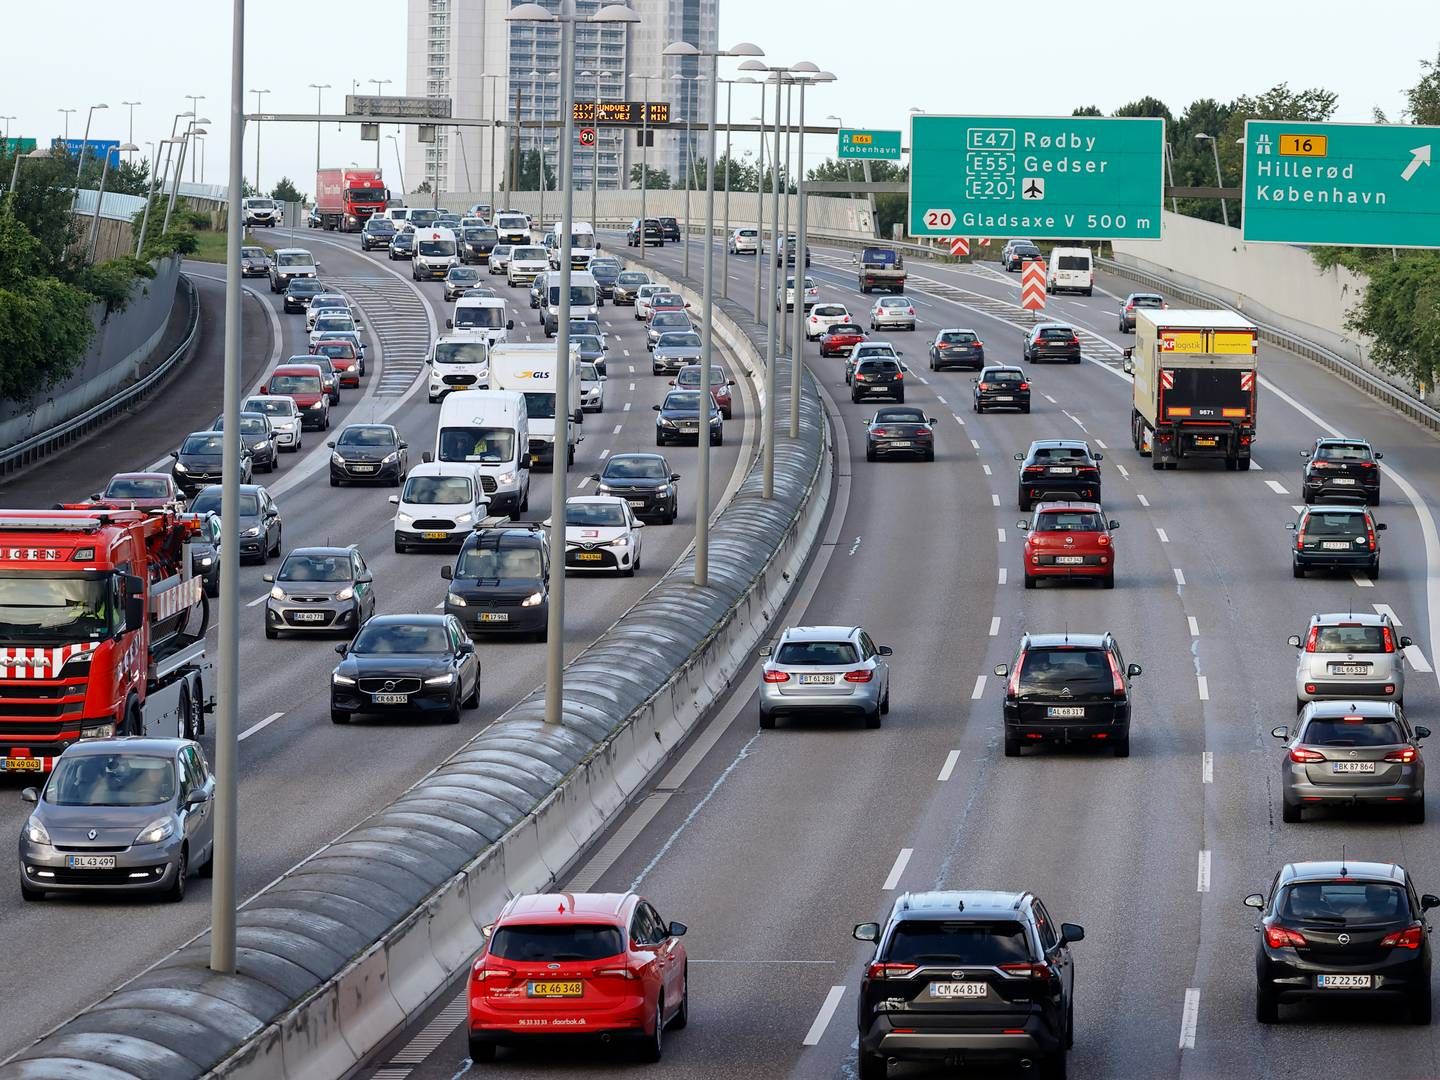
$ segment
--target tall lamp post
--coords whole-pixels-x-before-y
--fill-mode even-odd
[[[72,209],[77,196],[81,175],[83,171],[83,163],[88,142],[88,138],[94,111],[108,109],[108,104],[101,103],[90,106],[87,114],[87,118],[79,152],[77,156],[76,190],[72,200]]]
[[[375,94],[378,98],[382,93],[381,88],[394,80],[389,79],[369,79],[375,86]],[[378,172],[381,168],[381,142],[378,137],[379,131],[379,127],[377,124],[376,157],[376,169]],[[462,155],[463,153],[463,143],[462,145]]]
[[[195,153],[191,145],[197,137],[209,133],[200,125],[212,122],[207,118],[192,118],[180,138],[179,151],[165,218],[162,227],[162,232],[168,231],[169,224],[178,198],[178,190],[187,153]]]
[[[765,99],[766,87],[762,81],[760,86],[761,94],[761,110],[759,116],[751,118],[751,122],[759,125],[760,137],[757,164],[756,215],[757,242],[755,284],[754,317],[757,324],[764,320],[763,300],[762,296],[764,275],[762,269],[765,253],[764,208],[765,204],[764,193],[764,174],[766,141],[768,130],[765,119]],[[775,166],[772,160],[772,171]]]
[[[69,119],[70,115],[77,111],[75,108],[59,108],[57,111],[61,112],[64,116],[64,140],[68,145]]]
[[[545,196],[547,192],[548,184],[546,177],[546,149],[547,133],[544,102],[540,100],[539,115],[539,174],[538,178],[539,196],[539,215],[537,219],[543,229],[545,221]],[[532,103],[540,98],[539,92],[534,87],[535,81],[550,83],[559,83],[559,72],[550,72],[542,75],[538,70],[532,70],[529,74],[532,80]]]
[[[205,95],[181,95],[191,102],[191,109],[192,113],[198,113],[198,101],[205,100]],[[197,178],[196,169],[196,160],[192,152],[192,177],[191,182],[195,183]]]
[[[1217,186],[1223,189],[1224,184],[1218,152],[1218,140],[1212,135],[1202,132],[1195,135],[1196,139],[1200,141],[1208,141],[1212,149],[1217,181]],[[1226,201],[1222,196],[1219,201],[1222,213],[1222,221],[1225,226],[1229,227],[1228,212]]]
[[[316,166],[317,178],[321,165],[321,124],[317,117],[323,112],[323,90],[331,88],[331,84],[308,84],[310,88],[317,90],[317,106],[316,111],[317,115],[316,132]]]
[[[88,245],[88,258],[93,263],[95,259],[98,245],[99,225],[110,159],[108,152],[104,157],[95,210],[93,215],[91,233]],[[126,153],[131,154],[138,149],[133,143],[127,142],[116,148],[116,153]]]
[[[639,258],[642,263],[646,260],[647,243],[645,234],[646,212],[646,200],[648,185],[648,147],[650,139],[650,131],[648,127],[648,120],[650,101],[649,82],[663,79],[663,74],[632,74],[629,78],[645,82],[642,118],[641,139],[641,195],[640,222],[638,242]]]
[[[725,151],[724,155],[725,167],[722,236],[726,237],[722,257],[721,289],[723,297],[728,298],[728,283],[729,277],[728,262],[730,251],[730,196],[732,167],[731,156],[732,100],[734,85],[738,83],[754,84],[756,80],[748,76],[735,79],[722,79],[717,81],[727,86],[727,101],[725,127]]]
[[[796,148],[797,204],[796,221],[797,233],[795,310],[793,328],[791,376],[791,396],[789,406],[789,435],[793,440],[799,437],[799,412],[805,317],[803,298],[807,241],[807,206],[805,186],[805,161],[804,148],[805,126],[805,93],[807,84],[833,82],[836,78],[831,72],[821,71],[811,63],[796,64],[791,75],[799,90],[797,141]]]
[[[261,123],[257,118],[256,125],[256,160],[255,188],[257,192],[262,191],[260,174],[261,150]],[[263,96],[271,92],[267,89],[258,89],[249,91],[256,95],[256,114],[263,112]]]
[[[691,220],[691,190],[694,185],[694,162],[692,128],[694,99],[693,86],[702,76],[687,76],[680,72],[670,77],[684,87],[692,87],[684,92],[686,114],[685,121],[685,151],[684,158],[686,174],[685,183],[685,227],[683,243],[683,274],[688,277],[690,273]]]
[[[486,114],[490,122],[489,155],[491,222],[493,226],[496,207],[496,163],[495,136],[496,132],[495,111],[498,88],[495,84],[503,77],[499,74],[489,73],[482,73],[480,77],[482,85],[482,112],[484,111],[483,100],[485,82],[491,82],[490,111]]]
[[[568,443],[570,366],[570,300],[572,259],[561,259],[558,286],[560,300],[557,337],[556,391],[555,430],[552,459],[552,487],[550,532],[551,550],[560,562],[560,570],[551,570],[545,689],[545,723],[559,724],[563,721],[565,504],[567,487]],[[506,13],[507,22],[559,22],[561,26],[561,101],[560,182],[562,198],[561,235],[568,237],[573,233],[573,197],[572,168],[574,129],[572,104],[575,78],[574,45],[575,23],[637,23],[641,19],[633,10],[621,4],[606,4],[584,19],[576,15],[575,0],[562,0],[559,12],[553,12],[537,3],[520,3]]]
[[[128,111],[128,120],[127,143],[130,144],[130,162],[133,163],[133,153],[137,151],[139,147],[134,144],[133,129],[134,108],[144,103],[139,101],[122,101],[121,105],[127,107]],[[8,140],[8,124],[7,126],[7,142]]]

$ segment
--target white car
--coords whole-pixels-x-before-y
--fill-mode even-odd
[[[357,333],[363,329],[350,315],[341,313],[324,313],[317,318],[310,330],[308,345],[313,346],[321,340],[332,337],[338,333]]]
[[[819,300],[819,290],[815,280],[807,276],[804,280],[804,306],[807,311]],[[795,303],[795,278],[789,276],[786,280],[783,296],[783,306],[785,310],[793,310]],[[776,307],[779,311],[782,306],[782,295],[777,293]]]
[[[869,327],[872,331],[883,328],[900,329],[914,331],[916,327],[916,311],[913,303],[908,297],[902,295],[883,297],[877,300],[871,310]]]
[[[492,250],[487,268],[487,273],[492,275],[505,273],[514,247],[510,244],[498,244]]]
[[[476,524],[488,515],[489,498],[483,492],[474,466],[456,462],[425,462],[410,469],[400,494],[389,496],[389,502],[396,507],[394,522],[394,547],[396,552],[403,553],[413,549],[453,549],[461,546]]]
[[[851,316],[846,305],[837,303],[814,304],[805,321],[805,332],[807,340],[817,341],[831,326],[852,321]]]
[[[581,362],[579,369],[582,411],[599,413],[604,411],[604,384],[607,376],[600,374],[594,362]]]
[[[652,316],[653,310],[649,302],[651,297],[657,293],[670,291],[668,286],[657,283],[650,283],[641,286],[637,291],[634,306],[635,310],[634,316],[637,321],[646,321]]]
[[[275,434],[278,450],[297,453],[303,446],[302,411],[293,398],[287,395],[265,395],[245,398],[240,411],[262,413],[268,416]]]
[[[512,287],[522,284],[532,284],[535,275],[546,272],[549,268],[548,251],[541,245],[518,245],[513,249],[506,266],[507,283]]]
[[[627,500],[613,495],[572,496],[565,502],[565,523],[566,547],[564,564],[566,571],[577,570],[617,571],[626,576],[632,576],[641,566],[641,530],[645,527],[633,514]]]
[[[321,293],[312,298],[306,310],[306,325],[307,333],[313,330],[316,319],[323,313],[329,313],[352,314],[347,298],[339,294]]]
[[[728,244],[730,253],[735,254],[757,254],[759,247],[759,235],[757,229],[740,227],[733,230],[729,238]]]

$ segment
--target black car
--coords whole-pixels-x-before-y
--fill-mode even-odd
[[[1013,241],[1007,245],[1003,255],[1003,267],[1008,272],[1017,272],[1022,269],[1024,261],[1038,259],[1042,256],[1038,246],[1031,242],[1025,241]]]
[[[899,402],[905,401],[904,368],[901,362],[895,358],[875,357],[862,359],[857,363],[850,377],[852,403],[872,396],[888,396]]]
[[[329,469],[330,486],[334,487],[346,482],[382,481],[396,488],[403,482],[408,471],[408,443],[400,437],[396,428],[388,424],[348,424],[342,428],[335,439],[326,443],[332,450]]]
[[[457,618],[468,633],[523,633],[540,642],[548,639],[550,553],[547,535],[540,524],[523,522],[502,523],[488,518],[464,541],[454,566],[441,566],[441,577],[450,583],[444,602],[446,614]]]
[[[395,223],[390,218],[372,217],[367,220],[360,233],[360,244],[362,251],[369,251],[376,248],[387,247],[396,234],[397,230]]]
[[[656,445],[661,446],[674,442],[695,440],[698,445],[700,425],[700,395],[698,391],[674,390],[667,394],[663,402],[652,407],[658,414],[656,420]],[[715,446],[723,445],[723,417],[711,396],[709,404],[709,421],[710,445]]]
[[[287,554],[277,573],[261,576],[272,588],[265,601],[265,632],[267,639],[276,639],[283,633],[341,633],[348,637],[353,636],[367,619],[375,614],[376,598],[372,574],[356,547],[317,546],[298,548]]]
[[[181,520],[192,521],[195,527],[186,546],[191,555],[191,571],[193,575],[202,579],[205,595],[218,598],[220,586],[220,548],[222,540],[222,531],[218,513],[202,512],[180,514]]]
[[[1280,1005],[1333,999],[1345,1007],[1373,1001],[1404,1009],[1411,1024],[1431,1024],[1431,953],[1427,912],[1440,904],[1440,896],[1419,893],[1409,872],[1397,864],[1341,860],[1286,864],[1275,877],[1268,894],[1256,893],[1245,897],[1244,904],[1261,912],[1256,951],[1256,1021],[1264,1025],[1278,1022]]]
[[[342,657],[331,678],[331,719],[334,724],[348,724],[355,714],[370,713],[393,716],[438,715],[445,724],[459,722],[461,709],[479,707],[481,671],[474,644],[454,617],[447,614],[397,614],[374,616],[365,622],[352,642],[341,642],[335,649]]]
[[[306,311],[313,297],[329,290],[325,285],[313,277],[291,278],[283,293],[283,310],[287,313],[302,313]]]
[[[618,306],[634,306],[639,288],[643,285],[651,283],[650,275],[642,271],[624,270],[617,277],[612,289],[613,302]]]
[[[858,924],[852,934],[857,940],[875,943],[875,952],[861,979],[858,1009],[858,1080],[885,1080],[889,1061],[912,1061],[961,1067],[1036,1064],[1039,1078],[1064,1078],[1068,1049],[1073,1043],[1074,963],[1069,946],[1085,939],[1084,928],[1072,923],[1057,924],[1035,893],[970,890],[906,893],[897,898],[885,922]]]
[[[1364,572],[1371,581],[1379,578],[1380,569],[1378,533],[1388,528],[1385,524],[1376,522],[1368,509],[1362,506],[1323,505],[1306,508],[1296,522],[1286,523],[1286,529],[1296,532],[1292,554],[1293,577],[1303,578],[1308,570],[1318,569]]]
[[[274,428],[267,413],[241,412],[239,418],[242,444],[250,454],[253,471],[274,472],[279,463],[279,453]],[[211,430],[222,431],[224,418],[222,413],[212,423]]]
[[[594,364],[598,374],[607,375],[606,352],[607,348],[602,339],[596,334],[584,333],[576,333],[572,331],[569,342],[578,348],[581,362],[589,362]]]
[[[495,228],[487,226],[466,226],[461,231],[460,257],[463,263],[488,264],[491,252],[498,243],[498,233]]]
[[[1147,292],[1133,292],[1121,303],[1119,311],[1119,332],[1135,332],[1135,314],[1137,309],[1161,310],[1168,307],[1161,295]]]
[[[1306,462],[1302,479],[1302,501],[1308,505],[1318,499],[1336,497],[1352,503],[1362,501],[1371,506],[1379,505],[1380,498],[1380,468],[1378,463],[1383,457],[1383,453],[1375,452],[1367,441],[1357,439],[1317,438],[1313,449],[1299,452]]]
[[[985,364],[984,342],[974,330],[964,329],[944,329],[939,331],[929,350],[929,366],[931,370],[938,371],[963,365],[979,371]]]
[[[996,408],[1017,409],[1023,413],[1029,413],[1031,406],[1031,391],[1029,378],[1021,368],[1006,366],[992,366],[983,369],[973,381],[972,410],[979,413]]]
[[[659,217],[658,221],[664,241],[672,241],[679,242],[681,238],[681,229],[676,217]],[[648,229],[647,225],[647,243],[649,242]]]
[[[613,299],[615,285],[623,269],[619,260],[612,257],[598,257],[591,260],[588,268],[596,282],[602,297]]]
[[[1078,743],[1110,748],[1116,757],[1128,757],[1130,734],[1130,680],[1143,673],[1139,664],[1126,665],[1112,634],[1067,633],[1023,634],[1013,664],[996,666],[994,675],[1007,679],[1003,710],[1004,754],[1008,757],[1018,756],[1023,745],[1045,742]]]
[[[1066,360],[1077,364],[1081,362],[1081,345],[1076,331],[1068,325],[1055,323],[1042,323],[1030,330],[1024,339],[1022,359],[1027,362],[1037,362],[1041,360]]]
[[[173,453],[172,476],[177,487],[188,497],[192,497],[207,485],[219,483],[222,479],[223,435],[218,431],[209,430],[190,433]],[[249,455],[242,444],[240,459],[240,482],[248,484],[251,479],[252,469]]]
[[[645,246],[663,246],[667,235],[659,219],[652,218],[646,218],[643,227]],[[627,246],[632,247],[640,247],[641,222],[638,218],[633,220],[626,232]],[[679,236],[678,223],[675,224],[674,238],[678,240]],[[671,217],[670,222],[676,222]]]
[[[387,247],[387,255],[389,260],[413,259],[415,252],[415,230],[406,228],[399,230],[390,241]]]
[[[1033,503],[1042,499],[1076,499],[1100,503],[1102,482],[1099,462],[1103,461],[1103,454],[1092,452],[1087,443],[1081,440],[1056,439],[1033,441],[1027,453],[1016,453],[1015,460],[1021,463],[1018,491],[1018,508],[1029,512]]]
[[[678,511],[678,485],[680,474],[672,471],[664,455],[649,453],[622,453],[609,457],[601,472],[590,475],[597,483],[597,493],[625,498],[636,516],[666,524],[674,524]]]
[[[874,417],[867,421],[866,442],[866,460],[872,462],[881,457],[907,456],[929,461],[935,460],[934,427],[938,422],[935,417],[928,417],[917,407],[889,407],[878,410]]]
[[[239,560],[251,559],[262,564],[266,563],[271,555],[280,555],[283,543],[283,522],[277,506],[265,487],[243,482],[239,487],[237,533],[239,537]],[[218,484],[212,484],[201,490],[189,506],[191,513],[211,513],[219,517],[222,504],[222,487]]]

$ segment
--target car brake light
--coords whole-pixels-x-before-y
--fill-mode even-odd
[[[1272,948],[1303,947],[1309,943],[1300,932],[1281,926],[1270,926],[1265,928],[1265,941],[1267,946]]]
[[[1007,696],[1012,697],[1018,696],[1018,692],[1021,669],[1025,659],[1023,655],[1017,660],[1014,668],[1011,672],[1007,684]]]
[[[484,958],[478,960],[472,970],[472,974],[475,981],[482,982],[494,979],[505,979],[514,978],[515,970],[504,967],[487,967]]]
[[[1114,655],[1107,650],[1106,654],[1112,678],[1112,692],[1118,696],[1123,696],[1125,690],[1124,679]]]
[[[1404,930],[1392,933],[1383,938],[1380,944],[1384,946],[1418,950],[1422,946],[1424,931],[1422,925],[1414,924]]]
[[[928,427],[921,427],[916,430],[916,435],[923,438],[932,437],[933,433],[932,429]]]
[[[1023,382],[1019,384],[1018,389],[1023,390],[1027,390],[1030,388],[1028,382]]]
[[[1127,303],[1125,310],[1128,312],[1134,311],[1135,307],[1134,303]]]
[[[1048,980],[1053,977],[1053,973],[1047,964],[1041,962],[1035,963],[1026,962],[1022,963],[1003,963],[999,965],[1000,970],[1012,975],[1043,980]]]
[[[1384,761],[1390,763],[1412,764],[1419,759],[1419,753],[1415,747],[1409,746],[1390,752],[1385,756]]]
[[[1368,537],[1369,549],[1372,551],[1376,550],[1376,537],[1373,525],[1367,517],[1366,525]]]
[[[612,976],[630,980],[639,978],[638,974],[627,967],[621,966],[601,969],[598,969],[595,974],[601,976]]]
[[[1303,520],[1297,529],[1296,542],[1296,548],[1299,549],[1303,548],[1305,533],[1305,523]]]
[[[894,377],[896,381],[903,381],[903,373],[897,372]]]
[[[882,979],[897,978],[905,976],[916,970],[917,965],[908,963],[895,963],[873,962],[867,968],[866,977],[872,979]]]
[[[886,436],[888,433],[886,429],[881,428],[873,429],[872,434],[876,436]]]
[[[1289,759],[1296,763],[1311,763],[1322,762],[1326,760],[1324,754],[1317,751],[1301,747],[1294,747],[1289,752]]]
[[[1382,632],[1383,648],[1386,653],[1393,653],[1395,650],[1395,644],[1392,632],[1389,627],[1382,627]]]
[[[763,679],[766,683],[781,683],[789,681],[790,677],[789,673],[783,670],[768,669],[764,672]]]
[[[1078,345],[1080,344],[1078,336],[1072,336],[1069,342],[1070,345]]]
[[[1312,627],[1309,632],[1305,645],[1305,652],[1313,653],[1317,651],[1318,641],[1318,627]]]
[[[846,672],[844,676],[844,681],[852,683],[867,683],[871,681],[873,677],[873,671],[869,669],[860,669]]]
[[[985,391],[991,388],[990,387],[989,384],[983,382],[978,384],[978,390]]]

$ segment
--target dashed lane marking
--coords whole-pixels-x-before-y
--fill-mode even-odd
[[[890,891],[896,889],[913,854],[913,848],[901,848],[888,874],[882,887],[882,891]]]
[[[1200,701],[1209,701],[1208,679],[1205,675],[1197,675],[1197,688]]]
[[[970,441],[972,448],[978,451],[980,449],[980,445],[977,440],[971,439]]]
[[[1161,543],[1169,543],[1169,538],[1164,528],[1156,527],[1156,532]]]
[[[982,467],[983,471],[986,476],[993,476],[991,468],[988,464],[983,464]]]
[[[960,757],[960,750],[950,750],[937,778],[937,782],[947,782],[951,777]]]
[[[1268,479],[1264,482],[1277,494],[1282,495],[1286,495],[1290,494],[1283,484],[1276,480],[1272,479]]]
[[[1005,543],[1007,538],[1005,527],[999,527],[997,529],[998,543]]]
[[[252,608],[264,602],[269,596],[268,592],[247,603],[247,608]]]
[[[273,723],[286,714],[282,711],[271,714],[240,733],[237,737],[238,741],[243,741]]]
[[[976,677],[975,684],[972,690],[971,700],[981,700],[986,682],[986,676],[982,675]]]
[[[1117,470],[1119,471],[1123,478],[1129,479],[1130,475],[1127,469],[1121,464],[1117,463],[1116,466]]]
[[[1200,999],[1200,990],[1196,988],[1187,988],[1185,994],[1180,1031],[1179,1050],[1194,1049],[1198,1024],[1198,1014]]]
[[[1186,583],[1183,571],[1179,568],[1174,568],[1173,572],[1178,586],[1184,586]]]
[[[618,424],[614,428],[612,434],[619,435],[624,425]]]
[[[1352,578],[1356,586],[1363,588],[1373,588],[1375,583],[1359,573],[1353,573]]]
[[[1008,573],[1006,567],[1001,567],[998,571],[998,585],[1005,585],[1007,582]]]
[[[1377,614],[1388,616],[1397,628],[1403,627],[1403,623],[1390,606],[1386,604],[1371,604]]]
[[[1201,754],[1202,760],[1201,764],[1202,770],[1202,783],[1213,783],[1214,769],[1214,757],[1213,752],[1206,751]]]
[[[991,622],[989,630],[989,636],[993,637],[998,636],[1001,623],[1001,617],[997,616],[993,616]]]
[[[1204,893],[1210,892],[1211,854],[1210,850],[1200,850],[1197,868],[1197,892]]]
[[[819,1044],[830,1021],[837,1009],[844,995],[846,989],[845,985],[836,985],[831,987],[816,1017],[804,1038],[803,1045],[812,1046]]]
[[[1000,499],[998,493],[991,493],[992,505],[998,507],[1000,506]]]
[[[1197,619],[1193,616],[1187,616],[1187,620],[1189,629],[1190,636],[1195,637],[1199,637],[1199,631]]]
[[[1404,652],[1407,660],[1417,672],[1430,673],[1433,669],[1418,646],[1412,645],[1405,648]]]
[[[1149,507],[1150,505],[1149,501],[1143,493],[1137,493],[1137,498],[1142,506]]]

